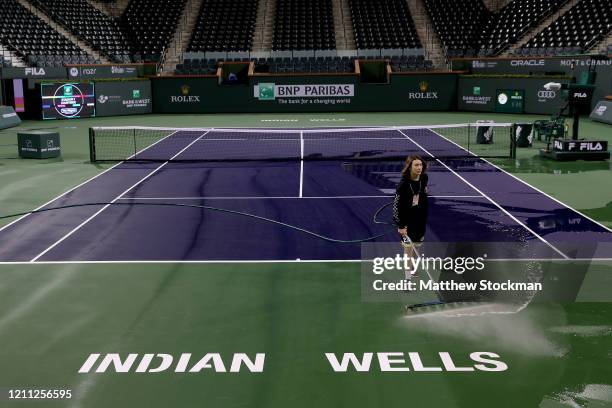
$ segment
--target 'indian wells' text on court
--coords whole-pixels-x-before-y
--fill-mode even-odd
[[[192,353],[183,353],[177,358],[170,354],[161,353],[151,354],[141,354],[131,353],[123,356],[118,353],[99,354],[94,353],[89,355],[78,371],[80,373],[103,373],[107,372],[126,373],[157,373],[167,371],[173,371],[177,373],[198,373],[202,372],[231,373],[247,372],[260,373],[264,371],[265,353],[257,353],[253,356],[249,356],[245,353],[235,353],[229,358],[224,358],[218,353],[208,353],[201,357],[192,358]],[[508,369],[508,365],[499,360],[500,356],[494,352],[481,352],[469,353],[469,361],[464,355],[452,357],[449,352],[438,352],[436,357],[432,355],[422,356],[417,352],[368,352],[360,354],[346,353],[339,355],[332,353],[325,353],[325,357],[331,368],[335,373],[354,372],[430,372],[434,371],[459,372],[472,372],[479,371],[500,372]]]

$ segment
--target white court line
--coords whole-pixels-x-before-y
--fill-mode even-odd
[[[319,259],[313,260],[305,259],[295,260],[116,260],[82,261],[46,261],[32,262],[26,261],[4,262],[0,262],[0,266],[7,265],[61,265],[116,264],[283,264],[306,263],[353,263],[372,262],[372,259],[349,259],[345,260],[331,259]],[[489,259],[486,261],[530,262],[528,261],[541,262],[561,262],[565,263],[580,262],[612,262],[612,258],[568,258],[564,259],[558,258],[519,258],[515,259]]]
[[[403,138],[397,137],[340,137],[335,138],[329,137],[319,137],[315,138],[311,137],[307,137],[306,140],[311,141],[340,141],[363,140],[374,140],[378,141],[385,140],[404,140]]]
[[[208,141],[235,141],[233,140],[240,141],[250,140],[246,138],[230,138],[232,139],[224,138],[209,138],[207,139],[198,140],[199,142]]]
[[[470,183],[463,177],[457,173],[442,161],[434,157],[434,155],[420,145],[402,131],[403,130],[397,129],[402,134],[409,140],[426,153],[431,157],[441,164],[451,172],[472,188],[479,193],[512,219],[544,243],[548,245],[553,250],[567,259],[571,259],[569,257],[545,239],[530,228],[509,212],[500,205],[494,200]]]
[[[586,215],[562,202],[558,199],[541,190],[538,188],[531,185],[525,181],[503,169],[489,161],[485,159],[480,157],[474,153],[466,149],[458,144],[432,129],[427,129],[451,143],[455,145],[464,150],[473,156],[487,163],[493,167],[508,175],[513,178],[525,185],[533,189],[543,195],[551,199],[564,207],[569,209],[573,211],[579,215],[587,219],[605,229],[610,232],[612,232],[612,229],[606,226]]]
[[[29,261],[31,262],[36,262],[41,257],[54,248],[81,228],[101,213],[125,194],[156,173],[167,164],[185,151],[195,143],[199,139],[208,133],[213,129],[210,129],[193,141],[189,143],[186,147],[170,158],[170,160],[163,163],[133,185],[116,197],[109,203],[95,213],[65,235],[43,251]]]
[[[34,209],[33,211],[39,210],[43,208],[66,195],[90,182],[113,169],[120,165],[124,163],[124,161],[120,161],[122,162],[117,163],[109,168],[83,182],[63,193],[53,198],[49,201]],[[128,160],[148,149],[178,132],[176,131],[163,138],[149,146],[137,152],[133,155],[128,157],[127,160]],[[20,217],[4,226],[0,228],[0,232],[8,228],[14,224],[22,220],[32,214],[31,212]]]
[[[248,197],[218,196],[200,196],[178,197],[122,197],[118,200],[166,200],[170,201],[175,200],[261,200],[306,199],[357,199],[380,198],[393,198],[395,195],[361,195],[357,196],[304,196],[300,197],[294,196],[252,196]],[[483,196],[479,195],[429,195],[428,198],[484,198]]]
[[[303,196],[303,186],[304,164],[304,143],[303,132],[300,132],[300,172],[299,197],[302,198]]]
[[[296,142],[299,140],[296,138],[262,138],[254,137],[252,138],[209,138],[198,140],[198,142],[217,141],[229,142],[234,141],[247,141],[249,140],[259,142],[273,141],[277,142],[278,141]]]

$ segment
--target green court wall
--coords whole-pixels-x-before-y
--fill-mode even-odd
[[[525,95],[524,104],[524,113],[537,114],[551,114],[559,112],[565,101],[561,91],[551,91],[544,89],[544,84],[551,82],[563,82],[563,79],[555,78],[501,77],[471,76],[466,75],[458,77],[458,110],[463,111],[495,112],[496,93],[497,89],[510,89],[523,90]]]
[[[183,77],[152,79],[153,113],[204,113],[227,112],[326,112],[371,111],[447,111],[456,109],[457,74],[449,73],[441,74],[391,75],[390,84],[361,84],[356,75],[318,76],[251,76],[248,85],[219,85],[217,77]],[[295,96],[282,96],[276,95],[268,99],[258,93],[259,84],[264,88],[273,86],[277,93],[279,87],[292,87],[330,90],[330,85],[335,85],[345,91],[349,90],[348,94]]]

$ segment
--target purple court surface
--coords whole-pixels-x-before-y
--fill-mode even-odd
[[[31,214],[21,218],[0,229],[0,262],[173,261],[358,260],[361,255],[361,243],[333,241],[357,241],[381,234],[374,242],[396,242],[398,237],[394,227],[388,224],[391,218],[390,205],[402,165],[399,161],[350,161],[341,159],[359,146],[368,152],[370,158],[382,158],[389,151],[418,154],[429,160],[430,216],[426,240],[444,242],[534,242],[549,247],[558,259],[587,257],[575,248],[587,242],[594,245],[612,242],[612,231],[481,159],[468,157],[460,147],[434,132],[412,132],[389,129],[370,132],[357,138],[350,133],[333,139],[290,133],[259,139],[241,139],[221,131],[183,131],[175,133],[139,153],[137,158],[173,158],[168,162],[123,162],[53,200],[41,208],[98,203]],[[179,160],[214,159],[215,155],[229,159],[263,159],[273,157],[277,161],[241,161],[183,162]],[[611,250],[599,249],[588,257],[612,258]],[[323,153],[331,160],[299,160],[314,157]],[[382,208],[376,220],[386,223],[374,223],[374,215]],[[302,230],[328,238],[317,237]]]

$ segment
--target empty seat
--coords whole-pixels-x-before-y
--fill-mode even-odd
[[[85,52],[41,19],[32,13],[15,0],[0,0],[0,42],[19,57],[32,66],[61,66],[65,64],[75,63],[81,55],[87,56]]]
[[[327,50],[336,48],[332,4],[331,0],[276,0],[276,10],[272,50]]]
[[[375,1],[363,0],[349,0],[356,45],[358,49],[375,49],[422,48],[420,43],[413,20],[405,0],[379,0]]]
[[[156,62],[160,60],[162,55],[167,48],[176,30],[179,23],[179,19],[185,6],[186,0],[130,0],[121,18],[121,24],[127,32],[134,52],[138,55],[139,60],[151,62]]]
[[[571,8],[559,18],[539,33],[523,46],[524,49],[531,50],[537,49],[540,54],[542,46],[548,50],[547,55],[569,55],[579,53],[587,50],[600,41],[612,31],[612,7],[609,0],[583,0]]]
[[[200,9],[195,28],[191,37],[188,48],[189,52],[222,51],[250,51],[252,47],[255,25],[259,0],[204,0]]]
[[[53,20],[57,21],[69,31],[87,43],[91,48],[104,54],[112,60],[119,62],[117,55],[129,54],[130,46],[126,36],[118,21],[108,16],[102,12],[85,0],[31,0],[34,4],[48,15]]]

